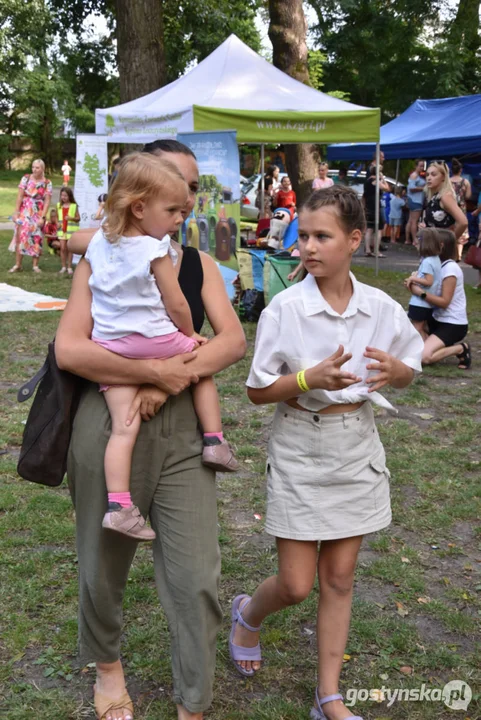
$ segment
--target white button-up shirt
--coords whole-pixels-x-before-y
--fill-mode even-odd
[[[315,389],[299,395],[297,402],[307,410],[317,411],[333,404],[355,403],[368,400],[394,412],[394,407],[378,392],[368,393],[367,377],[377,374],[365,366],[377,362],[363,356],[367,346],[385,351],[416,371],[420,371],[423,342],[420,335],[411,324],[402,306],[381,290],[359,282],[350,272],[353,293],[347,308],[341,315],[332,309],[321,293],[313,276],[309,274],[305,279],[277,295],[263,311],[258,324],[254,357],[247,384],[251,388],[262,388],[270,386],[280,377],[313,367],[331,355],[343,344],[345,353],[352,353],[352,358],[341,368],[362,378],[361,382],[337,391]]]

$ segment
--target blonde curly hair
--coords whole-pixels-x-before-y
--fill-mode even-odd
[[[123,234],[133,219],[132,208],[133,204],[140,201],[146,202],[167,193],[179,195],[179,206],[186,202],[188,197],[188,186],[183,176],[175,165],[161,157],[139,152],[135,152],[124,157],[118,167],[118,173],[109,191],[105,207],[106,219],[102,227],[105,235],[109,242],[116,242]]]

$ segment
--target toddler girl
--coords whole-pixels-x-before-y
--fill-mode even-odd
[[[207,340],[194,333],[189,306],[180,288],[174,266],[178,259],[167,234],[177,232],[183,220],[181,212],[187,199],[187,186],[183,177],[171,163],[143,153],[133,153],[123,160],[107,200],[105,222],[89,243],[85,258],[90,263],[92,272],[89,283],[92,292],[93,340],[105,348],[129,358],[166,358],[190,351]],[[132,504],[129,490],[132,453],[140,426],[140,416],[138,412],[130,426],[126,424],[127,415],[138,388],[131,385],[103,387],[112,422],[112,431],[105,453],[105,472],[109,505],[102,526],[138,540],[152,540],[156,534],[147,526],[137,507]],[[216,388],[212,378],[203,378],[193,389],[194,405],[204,432],[203,463],[218,470],[235,471],[239,466],[222,434],[220,411]]]
[[[303,601],[312,589],[317,571],[319,579],[319,601],[317,621],[318,653],[318,681],[311,716],[312,720],[338,720],[350,717],[338,689],[350,620],[354,573],[362,536],[389,526],[391,519],[389,478],[384,451],[374,421],[372,402],[393,411],[392,406],[378,391],[388,384],[401,389],[410,383],[416,370],[421,370],[422,340],[410,323],[402,307],[382,291],[359,282],[350,271],[351,257],[360,245],[365,227],[364,210],[354,190],[337,185],[313,193],[299,213],[299,251],[307,274],[304,280],[277,294],[263,312],[259,321],[253,362],[247,382],[249,399],[256,404],[277,403],[268,449],[266,531],[276,537],[279,572],[262,583],[251,597],[239,594],[233,602],[229,650],[236,668],[244,675],[252,675],[260,668],[261,650],[258,641],[260,624],[267,615]]]
[[[67,245],[69,239],[73,232],[77,231],[80,220],[79,210],[72,189],[68,187],[63,187],[60,192],[59,204],[57,202],[57,211],[60,222],[59,232],[60,246],[60,252],[62,267],[58,274],[64,274],[66,271],[69,276],[73,275],[72,262],[73,254],[68,250]]]
[[[426,300],[426,292],[439,296],[441,287],[441,262],[439,257],[442,247],[436,228],[425,228],[420,239],[419,252],[422,257],[418,270],[403,282],[410,291],[413,283],[424,289],[421,295],[412,294],[409,304],[408,316],[416,329],[425,341],[428,334],[427,325],[432,318],[433,308]]]
[[[44,232],[48,245],[50,253],[54,254],[60,252],[60,241],[58,235],[59,226],[58,221],[58,214],[56,209],[51,209],[49,216],[49,222],[45,224],[44,228]]]

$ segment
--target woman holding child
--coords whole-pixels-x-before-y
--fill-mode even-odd
[[[91,341],[92,323],[88,264],[81,260],[74,276],[71,294],[55,340],[59,366],[91,381],[84,392],[75,419],[69,457],[68,478],[76,511],[80,585],[79,635],[81,655],[96,662],[95,706],[99,720],[127,720],[133,718],[132,704],[126,690],[120,655],[123,592],[136,548],[135,541],[102,528],[102,519],[108,507],[104,476],[104,454],[111,431],[109,412],[96,383],[112,385],[141,385],[130,411],[130,420],[138,409],[143,419],[152,421],[141,425],[132,460],[131,497],[144,517],[148,515],[157,537],[153,546],[156,586],[170,626],[174,696],[179,720],[200,719],[211,703],[216,637],[222,619],[217,594],[220,569],[214,472],[202,463],[202,442],[189,385],[202,377],[209,377],[240,359],[246,350],[244,334],[226,294],[223,280],[214,261],[208,255],[172,243],[178,256],[175,272],[191,311],[194,329],[199,334],[206,314],[216,337],[193,352],[164,360],[129,360]],[[171,140],[153,142],[144,149],[173,163],[185,179],[190,192],[182,213],[187,218],[193,207],[198,186],[198,169],[195,157],[185,145]]]

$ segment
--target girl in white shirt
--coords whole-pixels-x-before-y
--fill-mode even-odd
[[[354,571],[363,535],[389,526],[391,519],[388,472],[383,448],[374,421],[372,403],[394,410],[379,392],[386,384],[401,389],[412,381],[415,370],[421,370],[422,341],[400,305],[382,291],[358,282],[350,271],[351,257],[360,245],[365,227],[364,209],[353,190],[337,185],[313,193],[300,212],[298,245],[307,277],[276,296],[262,313],[258,327],[254,358],[247,382],[249,399],[256,404],[277,403],[268,449],[266,531],[276,537],[280,572],[262,583],[251,598],[244,594],[234,598],[229,648],[236,668],[244,675],[253,675],[260,667],[261,654],[258,642],[260,625],[267,615],[304,600],[312,589],[317,571],[320,589],[317,625],[318,647],[318,683],[311,715],[312,720],[336,720],[348,717],[338,687],[350,620]]]
[[[425,340],[422,360],[423,364],[433,364],[449,357],[455,356],[459,359],[458,368],[465,371],[471,367],[471,349],[469,343],[463,342],[468,332],[467,302],[465,293],[463,272],[457,263],[457,241],[453,232],[445,229],[436,229],[441,248],[440,258],[441,262],[441,289],[439,294],[417,285],[411,285],[411,291],[429,303],[435,308],[428,325],[429,335]]]
[[[167,161],[144,153],[132,153],[123,160],[106,202],[106,220],[90,242],[85,257],[91,266],[90,288],[92,292],[93,340],[108,350],[130,358],[167,358],[190,351],[207,340],[194,332],[191,312],[179,285],[174,266],[177,262],[177,254],[171,246],[169,234],[177,231],[183,221],[182,213],[188,194],[186,182],[176,167]],[[140,426],[140,413],[127,426],[127,416],[138,389],[135,385],[102,387],[112,422],[112,430],[105,454],[105,473],[109,504],[102,525],[137,540],[153,540],[155,536],[130,498],[130,475],[132,454]],[[222,434],[220,408],[215,384],[212,378],[202,378],[192,390],[195,406],[204,434],[203,463],[216,470],[235,471],[238,464]]]

